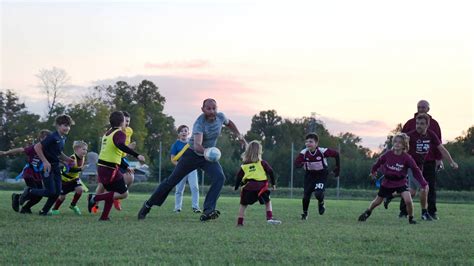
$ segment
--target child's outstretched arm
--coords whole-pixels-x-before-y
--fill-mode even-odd
[[[11,149],[7,151],[0,151],[0,156],[15,155],[19,154],[24,152],[24,148],[13,148],[15,149]]]

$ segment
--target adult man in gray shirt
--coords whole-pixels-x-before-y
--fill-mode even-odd
[[[225,176],[219,162],[209,162],[203,156],[205,149],[215,147],[217,140],[221,133],[222,126],[228,127],[238,138],[242,145],[246,145],[243,137],[239,132],[235,124],[222,113],[217,113],[217,102],[213,99],[205,99],[201,109],[203,113],[199,116],[193,126],[193,134],[189,142],[190,146],[183,154],[174,170],[170,176],[161,182],[149,199],[145,201],[138,214],[138,219],[145,219],[150,210],[153,205],[161,206],[173,188],[190,172],[199,168],[205,171],[207,175],[211,178],[211,185],[205,199],[203,214],[200,218],[201,222],[217,218],[220,213],[215,207],[225,180]]]

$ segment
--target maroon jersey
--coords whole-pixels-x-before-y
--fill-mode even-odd
[[[42,161],[40,159],[37,155],[35,150],[34,149],[34,145],[29,146],[24,148],[24,153],[26,154],[27,158],[28,167],[25,168],[23,174],[23,178],[26,179],[32,179],[36,181],[40,180],[43,178],[42,177],[39,171],[40,171],[40,166],[42,165]]]
[[[308,171],[319,171],[327,168],[328,164],[326,158],[329,157],[334,157],[334,158],[338,157],[339,153],[335,150],[328,148],[324,148],[318,147],[315,151],[311,152],[308,148],[302,150],[299,154],[295,161],[295,165],[298,167],[304,167]]]
[[[409,132],[406,134],[410,137],[409,148],[409,153],[421,169],[428,155],[432,149],[436,149],[442,143],[437,136],[433,131],[428,129],[425,135],[421,135],[415,130]]]
[[[407,184],[407,173],[408,169],[411,169],[415,178],[419,182],[422,187],[426,186],[428,184],[424,178],[420,169],[416,164],[413,158],[407,153],[403,153],[400,155],[396,155],[391,149],[378,158],[377,162],[373,166],[371,172],[374,173],[379,170],[384,174],[384,178],[381,185],[388,188],[392,188],[401,187]]]
[[[438,122],[429,115],[430,119],[430,124],[428,129],[433,131],[441,142],[442,139],[441,130],[439,125]],[[413,118],[407,121],[403,127],[402,130],[403,133],[407,133],[411,131],[416,129],[416,117],[419,113],[415,113]],[[428,161],[441,160],[442,156],[438,149],[432,149],[427,155],[424,161]]]

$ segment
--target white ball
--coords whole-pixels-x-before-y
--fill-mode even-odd
[[[205,149],[204,154],[205,159],[210,162],[215,162],[219,161],[219,160],[221,156],[221,152],[218,148],[214,147],[209,148]]]

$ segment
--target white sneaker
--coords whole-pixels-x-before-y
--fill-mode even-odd
[[[269,219],[271,220],[267,220],[267,224],[276,225],[278,225],[282,223],[283,222],[279,220]]]

